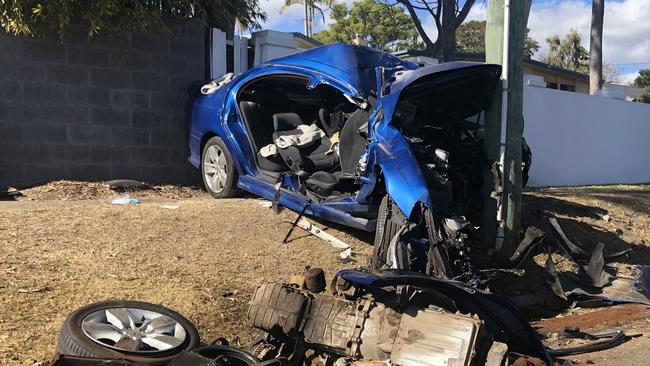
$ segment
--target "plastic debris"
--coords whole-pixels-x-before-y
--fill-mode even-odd
[[[261,206],[265,208],[270,208],[272,207],[272,203],[271,201],[261,200],[257,200],[257,203]]]
[[[347,258],[351,256],[352,252],[351,248],[348,248],[339,253],[339,255],[342,260],[346,260]]]
[[[139,199],[131,198],[128,196],[117,196],[119,197],[115,197],[109,198],[109,203],[115,205],[119,205],[138,204],[142,202]]]
[[[177,209],[179,208],[179,204],[164,204],[159,207],[166,209]]]

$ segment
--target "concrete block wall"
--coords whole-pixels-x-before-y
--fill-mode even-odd
[[[39,39],[11,36],[0,31],[0,186],[26,186],[58,179],[88,180],[92,181],[121,178],[142,180],[153,183],[197,183],[198,175],[187,161],[188,154],[186,108],[188,84],[205,78],[205,33],[203,27],[192,25],[173,35],[137,34],[127,43],[104,38],[88,39],[82,26],[71,29],[69,40],[63,44],[56,36]]]

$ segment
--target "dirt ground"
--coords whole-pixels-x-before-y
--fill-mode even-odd
[[[148,190],[122,193],[141,200],[141,204],[120,206],[108,204],[109,198],[119,195],[98,183],[56,182],[23,191],[16,201],[0,201],[0,364],[31,365],[47,360],[53,356],[59,326],[69,312],[84,304],[107,299],[134,299],[162,304],[176,310],[194,322],[205,342],[220,336],[235,340],[235,345],[247,342],[254,334],[245,319],[248,301],[256,285],[266,280],[282,280],[311,266],[323,267],[331,276],[337,269],[365,265],[371,250],[372,235],[345,228],[330,228],[317,224],[353,246],[353,262],[342,263],[335,250],[319,239],[297,229],[288,244],[280,243],[296,213],[284,209],[277,217],[256,198],[215,200],[198,189],[163,186]],[[591,248],[601,241],[605,244],[605,254],[631,247],[633,252],[622,260],[623,264],[650,264],[650,187],[623,187],[535,190],[524,195],[523,225],[534,224],[548,234],[540,250],[555,240],[547,220],[548,215],[555,215],[570,239]],[[590,330],[625,326],[638,336],[615,350],[567,358],[583,363],[610,364],[613,359],[631,364],[650,348],[650,328],[646,308],[610,311],[601,320],[586,324]],[[556,302],[557,308],[545,316],[578,324],[584,320],[569,318],[585,313],[578,310],[569,311]],[[509,294],[520,299],[536,293],[530,289],[544,284],[513,285],[518,279],[505,278],[513,283]],[[539,254],[525,265],[530,274],[539,274],[545,255]],[[536,323],[540,329],[553,329],[553,323]],[[179,205],[176,209],[162,208],[165,204]],[[556,262],[564,261],[560,254],[555,254]]]

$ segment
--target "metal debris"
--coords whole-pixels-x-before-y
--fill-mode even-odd
[[[345,250],[350,249],[350,245],[335,237],[330,234],[325,232],[319,228],[314,225],[306,219],[302,218],[296,225],[301,228],[307,231],[325,241],[335,248]]]
[[[142,188],[151,188],[147,183],[139,181],[124,179],[115,179],[117,180],[112,180],[104,182],[103,184],[113,190],[123,189]]]

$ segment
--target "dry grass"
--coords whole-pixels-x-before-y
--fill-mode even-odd
[[[217,336],[240,337],[243,342],[253,334],[244,319],[251,292],[261,280],[281,280],[294,273],[301,273],[307,265],[323,267],[330,274],[339,268],[357,265],[341,263],[335,250],[322,241],[299,230],[295,231],[289,244],[280,244],[295,213],[284,211],[278,217],[268,209],[260,207],[256,199],[216,200],[205,198],[182,200],[177,210],[164,209],[159,206],[166,201],[145,202],[139,205],[113,206],[103,200],[70,202],[0,202],[0,355],[0,364],[30,365],[53,356],[59,326],[68,313],[81,305],[107,299],[136,299],[165,305],[182,313],[195,323],[203,339],[209,340]],[[363,264],[372,247],[350,235],[330,229],[333,234],[351,244],[358,260]]]
[[[294,273],[301,273],[307,265],[323,267],[330,275],[339,268],[365,265],[372,248],[368,243],[373,236],[350,230],[327,229],[334,235],[352,244],[357,263],[343,263],[338,259],[337,252],[320,240],[298,229],[288,245],[280,243],[296,213],[285,210],[278,216],[259,205],[257,199],[214,200],[202,192],[192,188],[160,187],[154,190],[131,192],[131,196],[144,200],[140,205],[116,206],[107,203],[107,198],[116,194],[101,185],[71,182],[55,183],[26,190],[18,202],[0,202],[0,364],[31,365],[53,356],[59,326],[68,313],[81,305],[107,299],[134,299],[162,304],[178,311],[195,323],[204,341],[222,335],[245,342],[251,338],[252,330],[245,319],[248,300],[254,287],[263,280],[281,280]],[[545,215],[555,215],[570,238],[588,247],[604,241],[606,253],[632,246],[633,252],[625,261],[629,263],[650,263],[650,194],[645,190],[605,190],[541,190],[529,192],[524,197],[524,225],[538,225],[548,234],[548,243],[554,240]],[[532,280],[540,279],[539,263],[530,260],[528,277],[523,280],[524,286],[517,288],[510,278],[505,281],[512,290],[523,291],[543,284],[533,284]],[[180,203],[180,208],[173,210],[160,208],[163,203]],[[595,213],[604,211],[611,217],[606,222]],[[558,263],[563,258],[554,254]],[[634,347],[635,340],[625,347]]]

